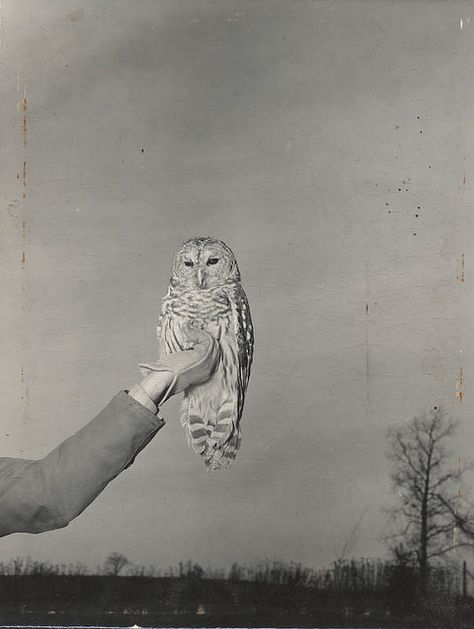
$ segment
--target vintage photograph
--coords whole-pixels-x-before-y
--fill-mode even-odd
[[[474,427],[472,381],[474,342],[473,237],[474,93],[474,4],[455,0],[0,0],[0,376],[0,627],[298,627],[464,629],[474,626]]]

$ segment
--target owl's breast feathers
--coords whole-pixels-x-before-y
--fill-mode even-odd
[[[163,311],[172,317],[182,318],[191,321],[204,321],[202,322],[216,321],[222,318],[227,317],[231,314],[231,305],[224,287],[220,287],[212,289],[192,290],[184,289],[181,287],[171,287],[163,302]]]

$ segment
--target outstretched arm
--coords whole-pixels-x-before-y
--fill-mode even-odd
[[[41,460],[28,461],[13,459],[0,460],[0,536],[13,532],[27,532],[36,533],[65,526],[94,500],[107,484],[125,468],[165,423],[126,393],[121,392],[89,423],[77,433],[67,439]]]
[[[131,464],[139,452],[148,444],[165,422],[157,414],[157,405],[171,395],[181,392],[191,384],[205,381],[212,372],[217,358],[218,349],[214,340],[207,334],[193,329],[189,331],[189,337],[194,343],[194,349],[168,357],[166,365],[156,365],[141,382],[128,392],[120,392],[111,401],[94,419],[40,460],[28,460],[9,458],[0,458],[0,537],[15,532],[37,533],[63,527],[79,514],[97,497],[110,481]]]

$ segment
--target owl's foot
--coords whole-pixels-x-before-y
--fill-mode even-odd
[[[193,327],[204,330],[205,328],[205,323],[203,319],[202,319],[197,318],[190,321],[190,325]]]

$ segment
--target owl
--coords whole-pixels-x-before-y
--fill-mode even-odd
[[[161,356],[184,349],[188,346],[182,326],[191,324],[208,332],[217,340],[220,348],[220,359],[210,379],[203,384],[191,387],[185,392],[181,412],[181,422],[185,429],[189,443],[193,450],[201,456],[209,469],[229,469],[241,444],[241,431],[240,424],[253,356],[254,336],[248,300],[240,282],[240,274],[234,254],[224,242],[211,237],[194,237],[183,243],[175,255],[169,288],[162,302],[160,321],[157,329]]]

